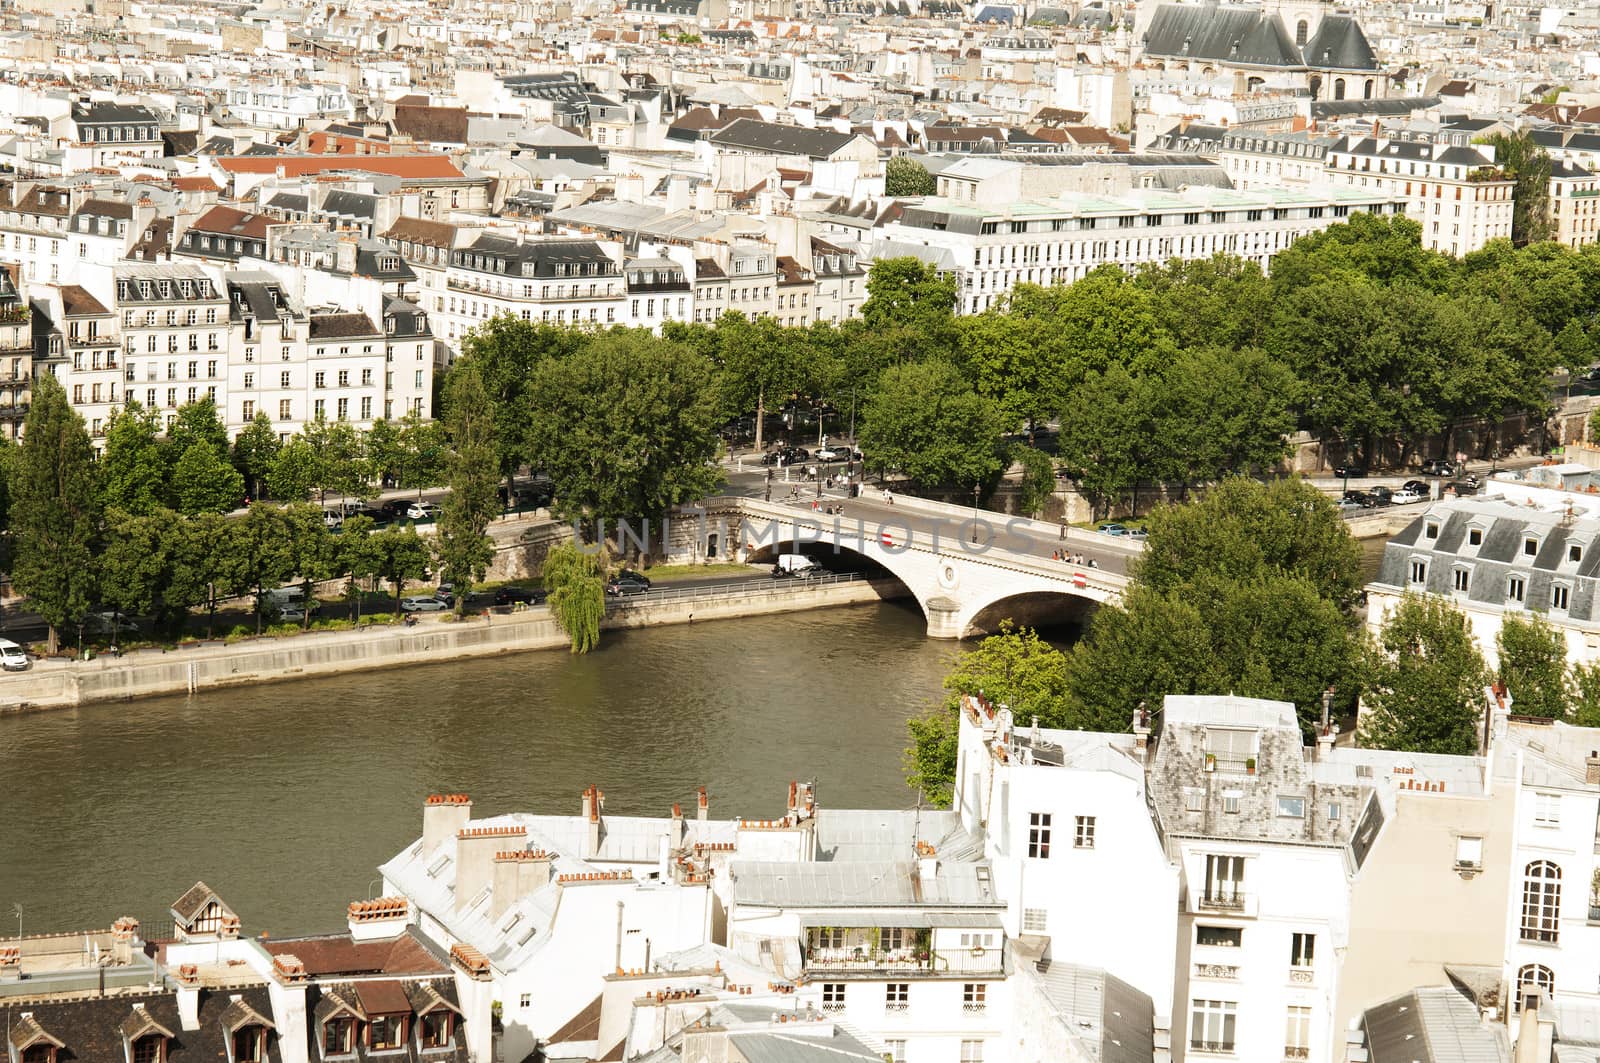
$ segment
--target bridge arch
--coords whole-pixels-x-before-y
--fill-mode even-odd
[[[1063,590],[1020,591],[963,612],[961,639],[979,637],[995,633],[1005,621],[1010,621],[1022,627],[1037,628],[1064,626],[1083,628],[1101,603],[1094,599]]]

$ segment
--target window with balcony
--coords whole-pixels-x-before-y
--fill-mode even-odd
[[[887,983],[885,987],[886,997],[885,1005],[887,1011],[904,1011],[908,1009],[909,983]]]
[[[1232,1053],[1234,1049],[1237,1015],[1237,1003],[1229,1001],[1194,999],[1192,1003],[1190,1049],[1197,1052]]]
[[[1243,907],[1244,899],[1243,883],[1244,857],[1233,855],[1213,855],[1206,856],[1204,888],[1202,902],[1204,906],[1228,909]]]
[[[981,1012],[985,1010],[987,983],[963,983],[963,1010],[967,1012]]]
[[[846,987],[844,983],[822,983],[822,1005],[824,1010],[835,1011],[842,1010],[845,1005],[845,991]]]
[[[1520,932],[1521,940],[1553,944],[1559,941],[1559,917],[1561,886],[1561,869],[1551,861],[1535,861],[1527,865],[1525,871]]]
[[[1303,1006],[1290,1006],[1287,1012],[1284,1055],[1286,1059],[1308,1059],[1310,1054],[1311,1018],[1311,1008]]]

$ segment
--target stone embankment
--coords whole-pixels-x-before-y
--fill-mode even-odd
[[[224,690],[234,686],[323,676],[533,650],[567,648],[569,639],[544,607],[515,612],[472,616],[458,621],[429,617],[410,627],[399,624],[224,643],[204,643],[169,651],[154,649],[84,661],[39,661],[27,672],[0,674],[0,713],[55,708],[164,695]],[[905,596],[905,587],[895,580],[856,579],[851,581],[774,583],[770,592],[747,585],[719,594],[709,587],[703,594],[619,603],[602,622],[603,631],[709,621],[867,603]]]

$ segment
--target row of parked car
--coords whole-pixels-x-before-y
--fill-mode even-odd
[[[437,519],[440,509],[436,503],[419,500],[391,499],[376,505],[370,505],[354,502],[339,503],[324,509],[324,523],[331,531],[341,528],[347,519],[357,516],[367,516],[378,524]]]
[[[1421,475],[1427,477],[1452,478],[1464,472],[1464,467],[1447,459],[1427,459],[1421,465]],[[1332,471],[1333,475],[1338,478],[1355,479],[1365,478],[1368,474],[1368,467],[1360,462],[1351,461],[1335,466]],[[1419,483],[1422,481],[1411,481],[1411,483]],[[1424,483],[1424,495],[1426,486]]]
[[[860,450],[847,446],[825,445],[812,450],[802,447],[782,447],[769,451],[761,457],[761,463],[766,466],[803,464],[810,461],[827,462],[861,461],[863,456]]]

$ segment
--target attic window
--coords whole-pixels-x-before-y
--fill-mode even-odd
[[[450,863],[451,857],[446,853],[440,853],[428,867],[427,872],[430,877],[437,877],[440,872]]]
[[[517,942],[518,947],[525,945],[536,933],[536,928],[531,926],[523,932]]]
[[[1475,547],[1481,546],[1483,539],[1483,529],[1476,527],[1472,527],[1468,529],[1468,546]]]
[[[1440,529],[1440,524],[1436,521],[1428,521],[1425,525],[1424,535],[1426,539],[1435,540],[1439,537]]]
[[[1305,799],[1300,797],[1286,797],[1280,796],[1277,800],[1277,816],[1287,818],[1304,818],[1305,812]]]
[[[1567,551],[1567,559],[1569,563],[1576,564],[1582,562],[1583,548],[1581,544],[1569,543]]]
[[[511,916],[501,928],[501,933],[508,933],[518,925],[523,920],[523,914],[519,911],[513,912]]]
[[[1523,554],[1530,557],[1536,556],[1539,550],[1539,539],[1532,536],[1526,536],[1523,542]]]

